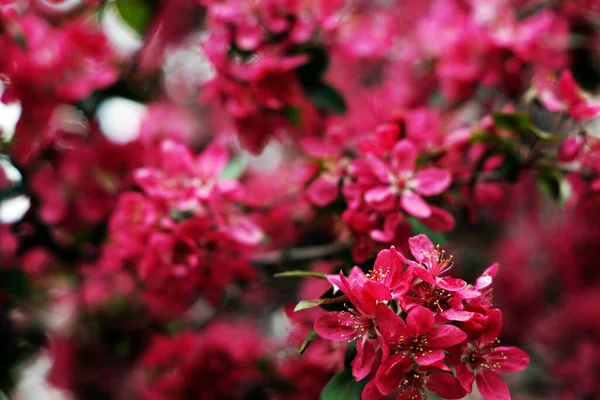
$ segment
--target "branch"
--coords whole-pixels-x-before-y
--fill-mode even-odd
[[[276,265],[288,261],[294,261],[298,262],[303,261],[310,261],[322,258],[336,254],[349,247],[347,243],[331,243],[325,245],[290,248],[282,250],[273,250],[256,255],[252,260],[253,263],[261,265]]]

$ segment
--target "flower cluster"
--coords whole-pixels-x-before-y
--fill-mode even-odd
[[[207,101],[222,101],[226,114],[232,118],[242,144],[251,151],[257,153],[261,151],[271,137],[280,137],[283,133],[295,130],[286,113],[306,103],[297,69],[311,61],[309,41],[331,11],[321,9],[311,1],[275,1],[253,2],[231,0],[223,2],[207,1],[207,35],[201,45],[216,72],[214,78],[206,83],[204,97]]]
[[[150,307],[159,315],[182,312],[202,293],[206,299],[214,303],[219,301],[228,285],[233,281],[251,279],[255,273],[249,262],[249,256],[263,238],[262,230],[247,216],[241,213],[239,207],[243,202],[243,188],[238,180],[221,177],[229,159],[227,147],[219,143],[210,144],[200,155],[193,154],[186,146],[168,138],[159,143],[155,163],[133,171],[134,179],[143,192],[123,192],[109,222],[109,240],[103,250],[100,266],[108,274],[123,268],[130,270],[143,282],[145,299]]]
[[[260,369],[260,360],[266,350],[266,344],[255,327],[247,323],[214,322],[201,333],[182,332],[173,337],[156,336],[141,358],[139,367],[143,372],[143,378],[139,392],[141,399],[152,400],[193,398],[212,399],[244,399],[252,390],[254,385],[258,385],[264,377]]]
[[[446,276],[446,272],[453,266],[452,257],[448,257],[423,234],[409,239],[409,245],[415,261],[407,259],[393,247],[380,252],[371,271],[367,274],[355,266],[348,277],[342,274],[328,276],[329,282],[343,293],[347,302],[346,310],[330,312],[316,320],[315,330],[321,337],[332,340],[356,342],[357,354],[352,363],[352,374],[357,381],[372,376],[363,392],[362,399],[379,399],[398,391],[398,399],[421,399],[430,390],[447,399],[459,399],[471,392],[474,380],[485,399],[509,398],[510,393],[498,373],[520,371],[529,364],[529,355],[518,348],[498,345],[502,322],[502,312],[491,305],[491,285],[498,268],[496,264],[488,268],[472,286],[460,279]]]

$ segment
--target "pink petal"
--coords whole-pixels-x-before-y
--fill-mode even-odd
[[[329,312],[319,318],[315,323],[315,330],[318,334],[320,336],[326,339],[340,341],[352,340],[365,333],[360,331],[360,329],[355,329],[356,323],[349,312]]]
[[[233,238],[235,240],[239,243],[247,245],[252,246],[259,244],[263,239],[264,235],[260,228],[256,225],[250,220],[246,218],[238,217],[229,227],[229,232]]]
[[[463,388],[470,394],[472,390],[472,385],[475,379],[475,376],[470,366],[466,364],[459,364],[456,368],[456,375]]]
[[[389,182],[390,171],[387,165],[381,160],[374,155],[370,153],[366,155],[366,162],[369,168],[373,174],[380,182],[384,184],[388,184]]]
[[[358,381],[359,381],[366,377],[370,373],[376,358],[375,344],[369,339],[367,334],[356,342],[357,353],[351,364],[353,377]]]
[[[215,142],[209,145],[198,157],[196,166],[200,175],[205,178],[216,178],[221,174],[227,165],[229,160],[229,155],[227,149],[223,144]]]
[[[501,347],[496,347],[494,352],[491,353],[486,357],[494,372],[515,372],[523,370],[529,365],[530,359],[529,355],[524,351],[515,347],[499,346]],[[497,364],[501,367],[496,367]]]
[[[389,211],[393,210],[396,206],[396,194],[391,187],[387,186],[381,186],[369,190],[366,192],[364,197],[365,201],[369,206],[375,210],[380,211]]]
[[[417,151],[414,145],[409,140],[405,139],[400,141],[396,144],[392,150],[391,158],[391,162],[392,168],[395,172],[409,172],[414,170],[416,158],[417,158]]]
[[[474,313],[472,312],[457,310],[453,308],[444,311],[440,313],[442,316],[448,320],[453,321],[467,321],[473,317]]]
[[[332,175],[324,175],[319,177],[310,185],[306,191],[306,195],[311,202],[316,205],[322,207],[326,206],[332,203],[337,199],[339,190],[338,187],[339,179]]]
[[[427,336],[428,344],[430,348],[446,349],[453,346],[463,342],[467,339],[467,335],[461,330],[455,326],[451,325],[443,325],[436,328],[433,328]]]
[[[377,326],[383,337],[389,342],[394,344],[399,343],[401,336],[407,336],[407,328],[405,323],[402,318],[385,305],[381,304],[377,306],[376,315]]]
[[[497,309],[491,309],[487,311],[487,315],[485,331],[482,335],[482,340],[485,342],[489,342],[494,341],[498,338],[502,328],[502,312]]]
[[[374,241],[384,243],[389,243],[393,241],[395,237],[394,233],[381,230],[373,230],[370,232],[370,236]]]
[[[401,205],[404,210],[408,213],[416,217],[421,218],[428,218],[431,216],[432,212],[429,205],[417,194],[409,190],[405,190],[401,196]]]
[[[477,279],[475,284],[473,288],[475,290],[479,290],[484,289],[488,287],[492,284],[493,278],[497,273],[498,269],[498,263],[494,263],[494,264],[487,268],[481,276]]]
[[[379,368],[376,375],[375,379],[377,387],[382,394],[386,395],[396,390],[399,384],[411,367],[413,363],[412,359],[403,355],[394,355],[385,360]]]
[[[361,400],[380,400],[384,398],[384,396],[379,390],[376,384],[376,382],[374,378],[373,380],[369,381],[363,390],[361,396]]]
[[[433,373],[427,377],[428,387],[434,392],[444,399],[462,399],[467,393],[465,389],[461,385],[458,379],[449,373]]]
[[[414,358],[417,363],[424,366],[433,364],[444,359],[445,355],[444,351],[439,349],[426,349],[421,353],[417,353]]]
[[[476,377],[477,386],[484,400],[511,400],[510,392],[506,384],[497,373],[483,369],[478,374]]]
[[[557,87],[558,92],[562,99],[568,103],[575,103],[579,102],[582,98],[578,86],[569,70],[565,70],[561,75]]]
[[[410,182],[416,192],[425,196],[430,196],[440,194],[450,186],[452,178],[450,172],[444,169],[434,168],[427,168],[417,172]]]
[[[436,280],[436,285],[441,288],[445,290],[453,292],[461,290],[467,287],[467,283],[460,278],[445,277],[439,278],[439,276]]]
[[[429,238],[423,234],[415,236],[408,239],[410,249],[412,254],[418,262],[422,263],[429,257],[425,256],[429,254],[435,249],[435,247]]]
[[[431,331],[431,330],[435,324],[435,316],[433,312],[421,306],[417,306],[412,309],[408,314],[406,321],[407,326],[411,337],[415,337],[418,335],[424,335]]]
[[[435,279],[430,272],[426,269],[420,266],[411,266],[411,271],[420,279],[432,285],[435,285],[436,283]]]

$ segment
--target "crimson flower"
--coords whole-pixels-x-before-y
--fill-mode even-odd
[[[380,399],[389,394],[399,389],[396,400],[419,400],[427,397],[426,391],[430,390],[434,392],[444,399],[459,399],[464,397],[467,393],[460,383],[452,374],[435,369],[433,373],[426,375],[433,367],[421,367],[416,364],[409,358],[402,355],[394,355],[386,360],[378,370],[376,377],[365,388],[362,395],[363,400],[371,400]]]
[[[406,322],[389,308],[383,305],[378,305],[376,313],[378,327],[387,343],[396,347],[396,353],[407,357],[414,354],[414,361],[421,365],[427,366],[443,360],[445,356],[443,349],[449,348],[462,342],[467,338],[466,334],[458,328],[449,324],[435,327],[435,314],[426,308],[419,306],[413,308],[406,317]]]
[[[391,300],[390,290],[382,283],[369,280],[353,279],[349,280],[340,272],[339,288],[343,291],[355,308],[348,308],[347,311],[329,312],[318,319],[315,324],[315,331],[324,339],[353,341],[359,339],[356,346],[357,350],[357,355],[352,363],[353,375],[358,381],[368,375],[375,360],[375,355],[376,346],[368,340],[372,337],[378,337],[381,342],[380,334],[375,329],[374,319],[378,303]],[[359,268],[355,267],[354,272]]]
[[[400,196],[400,205],[407,213],[419,218],[429,218],[432,214],[431,207],[425,202],[421,196],[433,196],[441,193],[451,185],[451,175],[447,170],[431,167],[415,171],[415,166],[417,155],[417,149],[410,140],[400,140],[391,151],[389,164],[372,154],[367,154],[366,163],[379,182],[365,193],[364,199],[369,206],[378,211],[389,211],[396,208],[397,197]]]
[[[507,386],[498,373],[521,371],[529,365],[529,355],[519,348],[507,346],[496,346],[499,342],[497,338],[502,328],[502,312],[496,308],[487,311],[488,317],[488,326],[486,330],[478,341],[464,345],[460,363],[456,368],[456,374],[463,387],[470,393],[472,389],[472,384],[475,380],[479,390],[485,400],[499,400],[510,399],[510,392]]]

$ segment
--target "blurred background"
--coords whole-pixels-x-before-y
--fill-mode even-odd
[[[532,358],[527,370],[504,376],[515,399],[600,399],[600,96],[600,0],[0,0],[0,398],[24,400],[69,399],[296,399],[301,400],[342,398],[321,391],[354,358],[354,345],[315,337],[313,322],[326,311],[319,307],[293,312],[297,301],[332,297],[327,280],[273,277],[286,271],[334,274],[358,265],[368,272],[378,251],[393,245],[408,256],[407,238],[423,232],[455,258],[452,275],[472,283],[495,261],[501,266],[493,286],[493,302],[503,313],[502,343],[524,348]],[[425,199],[433,211],[427,218],[399,209],[391,213],[365,208],[363,195],[348,183],[360,181],[359,162],[388,150],[400,139],[410,139],[418,153],[412,169],[434,164],[452,175],[452,186]],[[360,391],[344,398],[360,399]],[[468,398],[481,399],[476,389]]]

